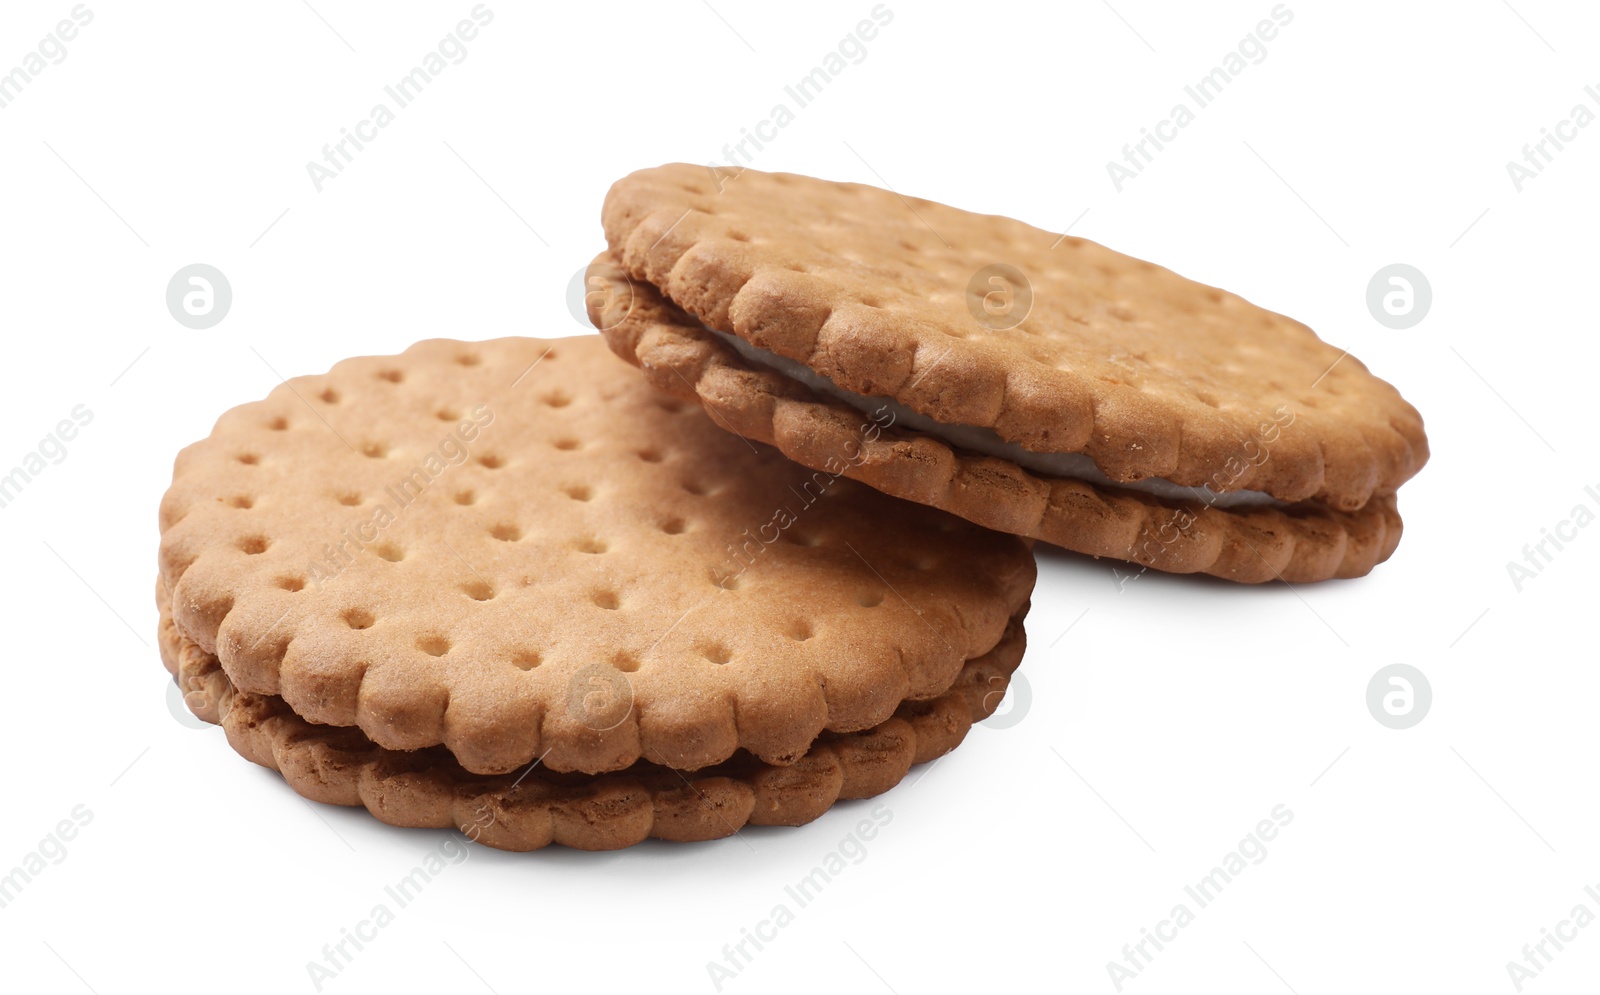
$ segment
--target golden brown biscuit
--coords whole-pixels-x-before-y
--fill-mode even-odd
[[[968,661],[992,649],[1031,591],[1035,568],[1026,544],[929,509],[896,501],[835,475],[812,472],[717,428],[698,409],[659,394],[591,337],[565,340],[423,341],[399,356],[345,360],[325,375],[297,378],[221,417],[211,437],[181,452],[161,512],[161,567],[177,629],[249,696],[275,697],[312,725],[357,727],[379,748],[404,752],[444,745],[466,771],[491,775],[516,771],[537,758],[551,771],[613,772],[643,761],[686,771],[722,763],[742,749],[775,766],[797,763],[824,732],[853,733],[886,723],[902,704],[943,695]]]
[[[357,729],[311,725],[278,698],[237,692],[215,659],[181,634],[171,617],[169,592],[158,582],[160,654],[195,715],[223,726],[233,747],[250,761],[278,770],[300,795],[321,803],[364,806],[380,820],[399,827],[456,828],[475,841],[504,850],[532,850],[554,843],[587,850],[617,849],[650,837],[674,841],[710,840],[731,835],[746,825],[799,825],[815,819],[839,800],[872,797],[895,786],[913,765],[930,761],[958,747],[972,724],[990,715],[1003,697],[1024,650],[1023,605],[993,649],[965,663],[953,686],[932,700],[903,703],[889,720],[861,732],[823,735],[795,764],[777,768],[744,753],[712,767],[685,772],[641,761],[624,771],[601,775],[559,774],[536,768],[518,775],[484,776],[468,772],[442,747],[407,753],[381,749]]]
[[[787,175],[675,165],[640,171],[614,184],[602,214],[611,251],[591,268],[614,292],[590,294],[591,316],[619,354],[645,368],[659,387],[706,404],[723,423],[816,467],[815,441],[832,453],[847,439],[870,454],[848,474],[898,496],[944,508],[991,527],[1176,572],[1202,571],[1241,581],[1362,575],[1392,552],[1401,531],[1393,493],[1428,457],[1421,419],[1393,388],[1297,322],[1085,240],[1057,236],[1010,219],[978,215],[868,187]],[[985,308],[993,285],[1021,312],[997,318]],[[1012,265],[1026,279],[996,282],[983,276],[997,261]],[[856,428],[881,411],[876,433]]]

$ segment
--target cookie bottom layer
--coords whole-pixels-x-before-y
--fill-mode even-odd
[[[929,434],[876,425],[859,411],[772,370],[751,364],[648,284],[628,278],[606,252],[591,262],[588,276],[631,291],[606,296],[607,301],[589,315],[616,354],[641,369],[655,386],[680,398],[699,402],[719,427],[774,446],[787,457],[821,473],[847,476],[894,496],[944,510],[991,529],[1045,541],[1079,553],[1123,560],[1168,573],[1203,573],[1242,583],[1304,582],[1363,576],[1393,553],[1403,530],[1394,494],[1373,496],[1359,511],[1341,512],[1310,501],[1277,507],[1226,509],[1033,473],[1009,461],[956,449]]]
[[[601,775],[565,774],[534,768],[520,776],[477,776],[463,769],[443,746],[410,752],[379,748],[357,728],[314,725],[297,716],[281,698],[236,691],[216,660],[182,635],[171,618],[170,599],[162,599],[159,639],[163,662],[176,680],[191,711],[203,720],[221,725],[234,749],[248,760],[279,771],[294,790],[311,801],[366,808],[382,822],[401,827],[455,828],[478,843],[502,850],[529,851],[555,843],[582,850],[622,849],[651,837],[671,841],[709,840],[730,836],[746,825],[800,825],[816,819],[837,801],[875,796],[897,785],[913,765],[933,760],[960,745],[971,725],[991,714],[1002,698],[1024,652],[1026,603],[1012,618],[995,648],[966,662],[954,684],[938,698],[902,704],[893,717],[870,730],[848,734],[826,734],[793,766],[775,766],[743,753],[712,767],[686,772],[641,761],[624,771]]]

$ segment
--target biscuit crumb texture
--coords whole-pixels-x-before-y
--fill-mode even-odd
[[[1213,485],[1246,440],[1284,406],[1296,416],[1272,446],[1272,458],[1226,479],[1226,488],[1261,490],[1289,503],[1314,500],[1334,511],[1355,512],[1393,492],[1425,464],[1429,448],[1418,411],[1354,357],[1318,338],[1307,326],[1227,293],[1085,239],[1048,232],[1010,218],[977,214],[861,184],[831,182],[797,175],[676,164],[638,171],[612,185],[603,208],[604,230],[615,260],[632,280],[648,283],[699,322],[806,365],[851,392],[890,397],[940,422],[991,428],[1006,440],[1039,452],[1084,453],[1119,483],[1159,476],[1185,486]],[[1015,327],[974,317],[972,280],[994,263],[1021,270],[1031,289],[1031,305]]]
[[[902,703],[890,719],[859,733],[825,734],[794,763],[775,767],[743,751],[719,765],[685,772],[641,761],[620,772],[595,775],[554,773],[539,768],[522,775],[483,776],[468,772],[442,747],[413,751],[385,750],[357,729],[309,724],[277,697],[237,692],[214,657],[185,638],[164,606],[159,632],[162,657],[196,716],[223,726],[230,743],[244,758],[279,771],[298,794],[321,803],[366,807],[379,820],[399,827],[456,828],[472,840],[497,849],[527,851],[554,844],[587,850],[619,849],[651,838],[685,842],[723,838],[748,825],[801,825],[818,817],[837,801],[875,796],[895,786],[913,766],[940,757],[960,744],[972,724],[990,715],[1002,699],[1025,648],[1024,605],[1007,625],[995,648],[965,663],[953,685],[931,700]],[[170,592],[158,582],[158,603],[170,606]]]
[[[891,495],[945,510],[991,529],[1045,541],[1076,552],[1128,561],[1141,568],[1177,573],[1203,573],[1242,583],[1305,582],[1363,576],[1393,553],[1403,530],[1394,495],[1373,496],[1355,511],[1340,511],[1312,499],[1288,506],[1228,509],[1169,501],[1141,493],[1032,473],[1009,461],[957,449],[930,435],[893,428],[874,430],[869,416],[769,369],[753,366],[647,283],[629,279],[609,252],[592,261],[588,274],[605,285],[628,289],[592,299],[591,318],[617,354],[640,368],[662,390],[702,405],[716,424],[745,437],[774,445],[787,457],[813,468],[827,465],[829,454],[850,446],[861,454],[846,469],[847,475]]]
[[[918,505],[897,501],[835,473],[805,468],[719,427],[698,406],[659,392],[591,336],[566,340],[422,341],[399,356],[347,359],[324,375],[295,378],[221,417],[210,437],[183,450],[160,508],[160,577],[174,632],[211,658],[261,721],[297,730],[245,750],[255,759],[311,730],[357,729],[376,749],[399,752],[445,748],[465,772],[504,775],[534,762],[550,772],[609,773],[644,762],[685,772],[712,767],[744,752],[775,768],[800,765],[820,736],[875,729],[906,703],[938,700],[972,660],[993,649],[1030,595],[1036,571],[1027,542]]]

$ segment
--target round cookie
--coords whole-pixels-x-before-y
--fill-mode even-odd
[[[1238,582],[1305,582],[1362,576],[1393,553],[1403,530],[1394,495],[1376,496],[1355,512],[1340,512],[1310,500],[1289,505],[1224,508],[1201,501],[1173,501],[1120,488],[1035,473],[1008,461],[969,452],[926,433],[875,423],[854,407],[817,392],[776,371],[750,362],[644,283],[628,280],[606,253],[590,264],[589,275],[618,291],[590,299],[601,306],[591,316],[617,354],[637,365],[660,390],[702,404],[718,425],[748,438],[775,445],[787,457],[810,467],[826,468],[830,454],[851,446],[860,453],[845,473],[886,493],[951,512],[987,528],[1045,541],[1076,552],[1125,560],[1165,572],[1209,574]]]
[[[786,432],[838,442],[845,423],[882,408],[897,422],[875,455],[851,474],[902,497],[947,509],[992,527],[1177,572],[1203,571],[1241,581],[1359,576],[1392,552],[1401,530],[1393,494],[1428,458],[1421,417],[1392,387],[1298,322],[1086,240],[1059,236],[1007,218],[980,215],[862,185],[678,164],[638,171],[613,185],[602,211],[616,293],[590,295],[591,315],[623,358],[674,372],[653,377],[659,387],[718,406],[723,420],[811,465],[803,440],[779,441]],[[818,401],[810,410],[782,404],[795,423],[772,426],[778,396]],[[731,371],[713,386],[693,376],[713,368]]]
[[[162,618],[159,632],[162,657],[196,715],[223,726],[233,747],[248,760],[278,770],[300,795],[322,803],[363,806],[383,822],[402,827],[456,828],[480,844],[524,852],[554,843],[587,850],[618,849],[652,837],[676,842],[725,838],[747,825],[800,825],[816,818],[839,800],[870,797],[891,789],[914,766],[934,759],[959,746],[971,724],[990,715],[1002,699],[1025,646],[1022,606],[993,650],[966,662],[953,686],[933,700],[903,703],[889,720],[863,732],[823,735],[796,764],[778,768],[744,753],[711,768],[684,772],[641,761],[623,772],[596,775],[558,774],[535,767],[516,776],[479,776],[466,771],[442,748],[411,752],[383,750],[356,729],[310,725],[276,697],[237,693],[215,659],[178,632],[164,585],[158,584]]]
[[[217,661],[234,689],[256,698],[274,698],[312,726],[357,727],[375,747],[402,752],[443,746],[468,773],[504,775],[537,760],[548,771],[617,772],[642,761],[684,771],[713,766],[743,750],[776,767],[798,763],[822,733],[855,733],[886,723],[903,703],[935,699],[948,690],[967,662],[993,649],[1030,594],[1036,569],[1026,544],[921,506],[896,501],[829,471],[811,471],[716,427],[698,408],[660,394],[592,338],[421,342],[399,356],[345,360],[323,376],[297,378],[222,416],[211,436],[181,452],[161,512],[160,567],[177,632]]]

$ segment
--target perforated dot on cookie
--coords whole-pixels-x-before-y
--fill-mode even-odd
[[[587,554],[603,554],[608,550],[609,546],[605,541],[599,539],[589,538],[585,538],[579,540],[574,546],[579,552]]]
[[[359,608],[352,608],[344,611],[340,616],[351,629],[362,630],[369,628],[375,623],[375,618],[372,612]]]
[[[470,598],[475,601],[486,601],[494,598],[494,593],[490,585],[481,580],[473,580],[462,585],[461,590]]]
[[[435,412],[435,415],[438,420],[444,422],[451,422],[460,419],[460,413],[452,409],[442,408]]]
[[[676,518],[672,518],[661,522],[659,526],[661,531],[669,535],[678,535],[684,533],[687,529],[687,523],[682,519]]]
[[[636,672],[641,665],[641,661],[633,654],[627,651],[618,651],[610,661],[613,668],[621,672],[627,673]]]
[[[704,658],[712,664],[721,665],[727,664],[731,658],[731,653],[726,646],[717,643],[702,646],[699,651]]]
[[[289,424],[286,418],[282,417],[278,417],[268,423],[268,429],[274,431],[284,431],[288,429]]]
[[[394,384],[398,384],[402,382],[404,378],[402,371],[395,369],[388,369],[377,373],[378,379]]]
[[[270,545],[270,540],[266,536],[248,536],[240,540],[238,548],[247,555],[258,555],[264,553]]]
[[[488,469],[498,469],[505,465],[505,459],[498,455],[494,454],[487,454],[478,458],[478,463],[482,466]]]
[[[530,650],[520,650],[513,653],[511,660],[512,664],[522,670],[527,671],[534,669],[540,665],[542,658],[538,652]]]
[[[662,410],[670,414],[677,414],[686,410],[686,405],[682,402],[675,399],[665,398],[656,400],[656,406]]]
[[[259,455],[252,453],[246,453],[238,456],[237,461],[242,464],[249,465],[257,465],[260,460]]]
[[[563,438],[555,440],[552,444],[557,450],[566,451],[573,451],[578,449],[581,445],[580,440],[573,438]]]
[[[404,559],[405,554],[403,549],[392,543],[384,543],[374,548],[375,554],[386,561],[393,562],[398,562]]]
[[[784,540],[800,547],[813,547],[821,545],[822,539],[817,535],[813,533],[786,531],[783,536]]]
[[[616,610],[620,608],[620,598],[616,592],[602,589],[591,593],[591,600],[594,605],[605,610]]]
[[[562,488],[563,492],[570,498],[576,501],[585,502],[591,500],[593,493],[592,489],[586,485],[572,485]]]
[[[361,453],[368,458],[383,458],[387,456],[389,450],[386,444],[378,442],[365,442],[359,447]]]
[[[228,503],[233,507],[239,509],[251,509],[254,505],[254,500],[250,496],[240,495],[229,499]]]
[[[709,581],[712,586],[728,591],[738,590],[744,585],[740,575],[724,573],[713,567],[709,572]]]
[[[860,606],[866,608],[878,607],[884,600],[881,592],[863,592],[856,597],[856,603]]]
[[[704,484],[695,480],[690,480],[682,483],[681,486],[686,493],[696,496],[704,496],[710,493],[709,488]]]
[[[652,448],[637,451],[636,455],[640,460],[650,463],[659,463],[664,459],[663,454],[658,450]]]
[[[785,633],[790,639],[803,642],[813,637],[813,631],[809,623],[804,620],[795,620],[786,628]]]
[[[428,634],[419,637],[416,644],[418,649],[431,656],[438,657],[443,656],[449,652],[451,645],[448,639],[443,636],[435,634]]]
[[[476,493],[469,489],[456,492],[453,496],[454,502],[459,505],[473,505],[476,501]]]
[[[479,365],[481,360],[478,355],[471,353],[464,353],[456,357],[456,362],[460,365],[469,367]]]
[[[510,542],[519,540],[522,535],[521,528],[512,523],[500,523],[491,527],[489,531],[490,536],[497,540]]]
[[[571,404],[573,400],[572,396],[564,391],[558,390],[544,394],[540,398],[541,403],[553,408],[562,408]]]
[[[282,577],[275,581],[276,585],[281,589],[292,593],[301,591],[305,586],[305,582],[303,578],[297,577]]]
[[[321,401],[328,404],[335,404],[339,402],[340,396],[337,391],[331,388],[326,388],[318,396]]]

